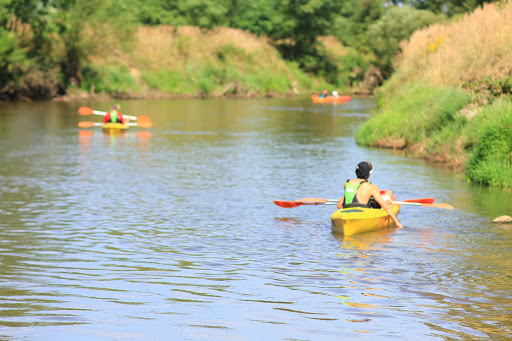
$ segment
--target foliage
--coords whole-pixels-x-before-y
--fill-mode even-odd
[[[283,14],[278,12],[275,1],[271,0],[247,1],[239,0],[231,0],[228,12],[226,26],[237,28],[256,34],[258,36],[269,36],[275,29],[283,19]]]
[[[487,77],[481,80],[470,82],[461,82],[460,86],[470,91],[475,94],[476,98],[476,102],[479,104],[485,104],[489,102],[493,102],[497,98],[504,96],[512,96],[512,76],[508,76],[501,79],[491,78],[493,77]]]
[[[369,66],[372,61],[372,56],[370,55],[358,52],[355,48],[347,48],[347,53],[339,59],[338,64],[338,80],[337,78],[338,87],[344,86],[351,87],[355,87],[364,79],[364,75]]]
[[[466,174],[471,181],[487,185],[512,188],[512,101],[509,99],[501,99],[491,106],[486,107],[471,123],[465,133],[468,136],[471,143],[471,153],[466,165]]]
[[[466,120],[459,112],[462,108],[470,102],[471,98],[466,92],[456,88],[448,88],[442,89],[416,84],[411,84],[402,88],[380,108],[380,112],[365,123],[358,131],[356,135],[356,141],[361,144],[368,145],[373,145],[384,139],[391,137],[405,139],[405,147],[422,142],[436,146],[440,140],[443,144],[455,143],[458,137],[458,133],[465,124]]]
[[[495,2],[495,0],[431,0],[427,1],[421,0],[408,0],[404,1],[399,1],[418,9],[427,10],[431,11],[435,13],[441,13],[445,14],[450,17],[459,14],[463,13],[470,12],[476,8],[486,3]]]
[[[269,36],[274,42],[285,59],[290,60],[297,61],[300,67],[307,71],[316,73],[321,72],[328,74],[335,72],[335,65],[325,57],[325,53],[319,49],[319,45],[317,37],[326,35],[332,26],[334,15],[340,11],[340,1],[334,0],[288,0],[276,3],[276,12],[281,14],[283,20],[279,22],[269,34]]]
[[[211,29],[215,26],[219,26],[225,23],[229,5],[227,1],[219,0],[194,0],[182,1],[148,0],[131,0],[137,4],[130,7],[138,10],[136,15],[138,22],[147,25],[168,25],[172,26],[191,25],[207,29]]]
[[[344,45],[352,47],[360,51],[368,51],[368,41],[373,38],[367,34],[368,28],[379,19],[385,13],[384,0],[351,0],[349,1],[344,1],[339,15],[335,17],[331,34],[338,38]]]
[[[217,48],[212,50],[210,54],[197,58],[192,62],[186,63],[186,67],[172,70],[156,68],[152,71],[144,71],[141,76],[142,81],[153,91],[170,92],[176,94],[192,94],[202,96],[210,96],[229,95],[245,96],[250,94],[269,95],[281,93],[291,93],[295,87],[310,89],[317,83],[302,72],[295,63],[291,62],[287,64],[274,64],[272,68],[266,67],[267,61],[261,56],[270,57],[266,52],[267,45],[263,45],[261,50],[249,52],[228,41],[228,37],[224,35],[224,43]],[[202,44],[201,39],[213,36],[206,34],[202,37],[196,37],[185,50],[180,52],[183,58],[196,48],[195,44]]]
[[[81,88],[88,91],[92,88],[97,92],[105,92],[111,94],[120,95],[140,91],[139,85],[131,75],[126,68],[107,65],[102,66],[85,67],[83,71],[83,81],[81,84]]]
[[[401,7],[393,6],[377,21],[368,27],[369,45],[376,56],[377,62],[385,78],[388,78],[393,70],[393,62],[394,58],[400,50],[400,41],[407,39],[417,30],[429,25],[440,21],[442,17],[436,15],[429,11],[419,10],[409,7]]]
[[[363,82],[376,63],[381,69],[379,73],[387,77],[392,70],[392,62],[401,39],[407,39],[413,31],[440,18],[411,8],[426,9],[449,16],[482,5],[487,0],[435,0],[431,1],[413,0],[285,0],[281,1],[265,0],[256,1],[240,0],[31,0],[0,0],[0,99],[35,98],[65,93],[69,87],[80,87],[85,78],[84,72],[90,72],[93,56],[115,65],[124,53],[131,53],[133,41],[132,34],[145,25],[169,25],[175,28],[189,24],[208,32],[224,26],[241,29],[269,39],[287,61],[292,62],[305,72],[320,77],[337,87],[358,85]],[[149,84],[157,84],[164,89],[175,87],[170,73],[164,71],[142,70],[141,75],[147,79]],[[342,56],[334,56],[316,40],[329,35],[337,37],[347,48],[347,53]],[[215,92],[221,85],[218,81],[185,81],[189,85],[180,87],[182,91],[196,85],[202,94]],[[219,69],[203,65],[203,75],[217,77],[218,70],[226,71],[223,77],[231,77],[238,74],[227,67]],[[269,78],[261,83],[261,89],[282,88],[284,83]],[[188,50],[189,42],[181,36],[182,44],[178,48],[182,51]],[[228,50],[217,52],[226,60],[228,54],[237,52]],[[34,78],[35,74],[42,78],[37,82]],[[102,71],[106,76],[112,73]]]

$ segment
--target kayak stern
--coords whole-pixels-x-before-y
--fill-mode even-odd
[[[333,232],[349,236],[357,234],[370,232],[392,227],[395,225],[393,220],[384,209],[363,208],[355,207],[351,208],[340,209],[331,214],[331,219]],[[396,217],[400,210],[400,205],[396,204],[390,206]]]

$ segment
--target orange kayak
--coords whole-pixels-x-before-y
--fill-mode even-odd
[[[313,103],[342,103],[347,102],[351,100],[351,96],[339,96],[335,97],[331,96],[325,97],[322,98],[317,95],[312,95],[312,99]]]

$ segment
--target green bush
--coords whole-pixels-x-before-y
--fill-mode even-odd
[[[182,89],[183,85],[188,83],[183,75],[173,70],[164,70],[156,72],[141,72],[141,80],[146,83],[148,87],[154,90],[158,90],[166,92],[175,93],[184,93],[184,89]]]
[[[349,87],[356,85],[364,79],[364,73],[368,68],[371,62],[371,56],[363,54],[360,52],[352,48],[347,48],[348,53],[341,58],[338,63],[339,67],[338,74],[338,83],[342,84]]]
[[[471,153],[466,165],[466,173],[469,179],[474,182],[492,186],[512,188],[512,101],[509,99],[502,99],[497,101],[494,105],[487,107],[478,115],[472,120],[465,133],[470,137],[471,145]]]
[[[428,142],[441,139],[446,142],[455,141],[460,130],[466,123],[466,118],[458,114],[461,109],[471,101],[471,97],[463,90],[456,88],[448,88],[440,89],[411,84],[395,92],[392,98],[387,99],[380,112],[363,124],[356,134],[356,141],[361,144],[372,145],[378,140],[388,137],[405,138],[407,146],[422,141]]]
[[[97,65],[85,67],[82,73],[83,75],[83,80],[80,87],[88,92],[94,86],[95,92],[105,92],[109,94],[129,93],[140,92],[140,88],[137,82],[131,75],[127,68],[107,65]]]

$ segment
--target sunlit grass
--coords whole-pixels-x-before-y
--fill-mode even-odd
[[[406,147],[426,140],[433,147],[441,135],[444,142],[457,139],[458,130],[452,129],[464,124],[464,117],[457,114],[471,99],[467,93],[457,88],[436,88],[411,83],[408,87],[404,87],[391,98],[386,101],[379,113],[361,127],[357,133],[356,138],[358,143],[369,145],[375,144],[378,140],[390,137],[397,138],[405,138]]]
[[[488,185],[504,187],[512,187],[512,100],[506,99],[501,99],[491,106],[486,107],[482,112],[471,121],[465,133],[472,147],[470,156],[467,165],[467,175],[472,181]]]
[[[403,54],[400,63],[400,70],[408,75],[422,78],[437,86],[455,86],[460,83],[473,82],[486,79],[499,79],[509,76],[512,71],[512,2],[505,2],[501,5],[497,4],[485,4],[483,8],[477,8],[474,12],[467,14],[454,23],[434,25],[414,33],[410,40],[402,43]],[[420,75],[417,70],[421,70]]]
[[[212,31],[203,31],[196,27],[185,26],[177,27],[160,26],[158,27],[141,27],[136,35],[136,39],[129,50],[117,55],[108,55],[105,59],[96,61],[98,65],[105,64],[123,65],[126,73],[139,70],[140,76],[137,80],[141,92],[180,95],[203,96],[270,96],[274,95],[308,93],[328,86],[324,80],[305,74],[296,63],[284,61],[275,48],[270,45],[265,38],[255,36],[247,32],[228,28],[217,28]]]

